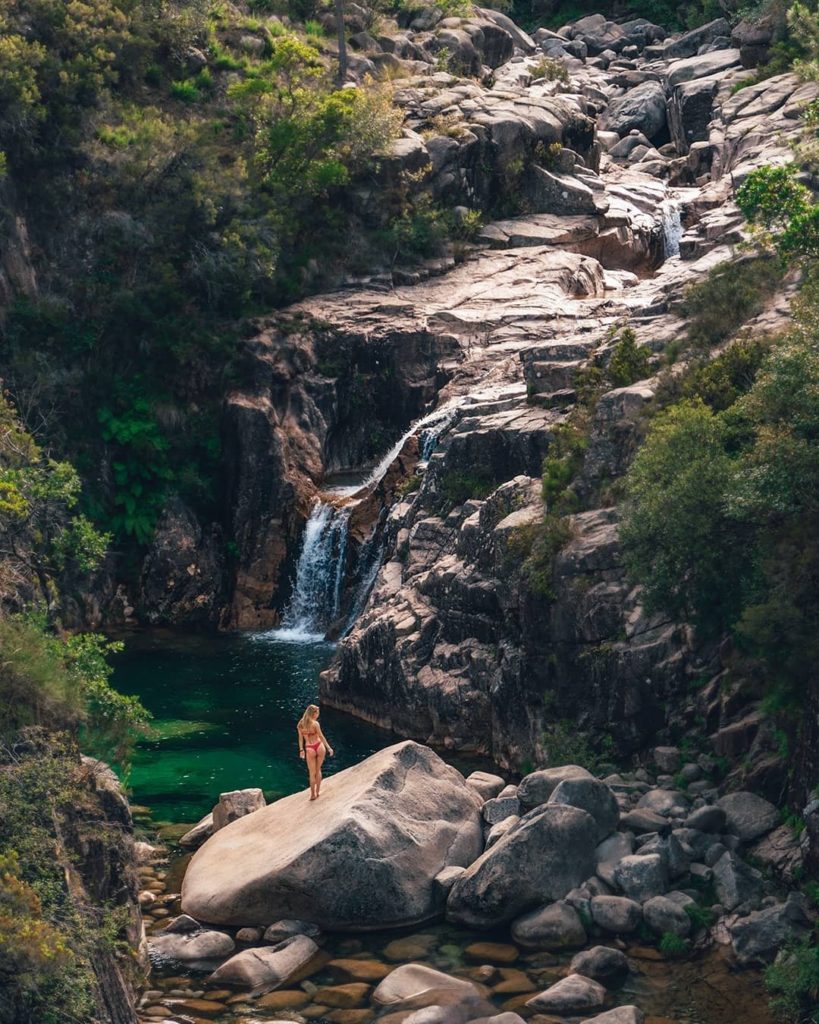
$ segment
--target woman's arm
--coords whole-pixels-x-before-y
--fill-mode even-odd
[[[299,751],[299,755],[302,760],[305,756],[304,743],[304,739],[301,728],[297,725],[297,731]]]

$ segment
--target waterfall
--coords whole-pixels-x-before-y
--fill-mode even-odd
[[[414,422],[402,435],[374,468],[362,485],[362,489],[370,490],[378,485],[395,459],[398,455],[409,437],[418,434],[421,445],[421,456],[423,460],[429,437],[432,438],[430,453],[438,438],[445,428],[451,424],[457,413],[458,406],[454,403],[448,403]]]
[[[304,530],[292,596],[283,616],[282,625],[274,634],[277,639],[299,643],[323,640],[327,629],[340,612],[343,586],[349,522],[349,512],[317,500]]]
[[[317,499],[304,529],[291,598],[282,618],[282,625],[269,636],[294,643],[310,643],[323,640],[328,629],[340,614],[344,589],[349,524],[352,506],[338,508],[331,503],[333,491],[324,495],[328,500]],[[385,455],[356,490],[357,497],[363,497],[378,485],[410,436],[418,435],[421,461],[428,460],[441,434],[456,419],[459,404],[453,402],[433,411],[413,423]],[[363,609],[381,565],[384,549],[380,531],[376,530],[375,535],[359,554],[356,575],[358,581],[344,631],[348,632]],[[339,490],[335,497],[350,495],[348,487]]]
[[[670,197],[663,200],[659,208],[659,225],[663,243],[664,256],[665,260],[680,254],[680,240],[683,233],[679,205],[676,199]]]

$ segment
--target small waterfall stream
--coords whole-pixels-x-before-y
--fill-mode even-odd
[[[659,206],[659,226],[662,237],[664,259],[668,259],[679,255],[680,249],[680,241],[684,230],[682,224],[679,203],[676,198],[669,196]]]
[[[314,505],[304,530],[291,599],[282,617],[282,625],[272,633],[277,639],[295,643],[312,643],[324,640],[328,629],[340,616],[345,580],[349,526],[352,504],[340,505],[319,497]],[[452,402],[413,422],[372,470],[355,494],[360,498],[371,492],[381,481],[409,437],[418,434],[421,461],[428,461],[441,434],[456,419],[459,404]],[[359,551],[356,575],[358,581],[343,633],[348,632],[363,609],[381,563],[384,542],[375,536]],[[349,487],[334,496],[349,498]]]
[[[277,639],[300,643],[307,643],[323,640],[327,629],[340,612],[347,544],[350,513],[348,509],[338,509],[318,498],[314,506],[304,531],[292,597],[283,616],[281,628],[275,631]]]

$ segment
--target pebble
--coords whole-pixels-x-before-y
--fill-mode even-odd
[[[389,974],[393,968],[375,960],[364,960],[339,958],[330,962],[327,966],[332,972],[352,981],[361,981],[372,982],[381,980]]]
[[[318,1003],[341,1009],[351,1009],[361,1007],[372,990],[370,985],[360,982],[353,982],[341,985],[321,987],[315,994],[315,998]]]
[[[427,934],[419,934],[404,938],[393,940],[384,948],[383,953],[387,959],[396,962],[407,962],[425,957],[436,943],[436,936]]]
[[[289,1009],[299,1010],[311,1003],[311,997],[308,993],[298,990],[282,990],[271,992],[259,998],[254,1005],[260,1007],[276,1010]]]
[[[464,956],[473,961],[488,961],[492,963],[510,964],[519,958],[520,953],[517,947],[508,943],[478,942],[467,946],[464,950]]]
[[[330,1009],[329,1007],[316,1004],[311,1004],[301,1010],[302,1016],[309,1020],[326,1016]]]

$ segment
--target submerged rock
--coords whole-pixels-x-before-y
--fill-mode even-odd
[[[149,941],[149,947],[152,954],[165,958],[186,962],[217,960],[231,954],[235,948],[235,944],[229,935],[214,930],[201,930],[193,932],[174,931],[152,936]]]
[[[555,1013],[559,1015],[568,1014],[575,1015],[584,1011],[602,1008],[606,999],[606,989],[595,980],[573,973],[526,1002],[526,1006],[536,1012]]]
[[[469,865],[483,848],[478,797],[458,773],[427,747],[408,741],[389,747],[325,781],[320,799],[311,803],[303,792],[292,795],[222,828],[195,854],[185,876],[182,893],[183,908],[197,918],[219,924],[265,925],[282,917],[293,917],[332,929],[394,927],[428,919],[443,909],[443,896],[432,880],[446,867]],[[344,884],[322,884],[317,880],[332,878]]]
[[[421,964],[404,964],[395,969],[377,986],[372,996],[374,1004],[394,1010],[408,1010],[434,1005],[449,1005],[465,1000],[479,998],[480,992],[471,982],[453,977]]]
[[[285,984],[292,976],[313,958],[320,948],[308,936],[295,936],[274,946],[249,949],[230,958],[209,977],[208,984],[235,986],[250,990],[254,993],[264,993]]]
[[[591,978],[603,984],[620,981],[629,971],[628,959],[624,953],[617,949],[605,946],[596,946],[578,953],[570,963],[570,973],[579,974]]]

